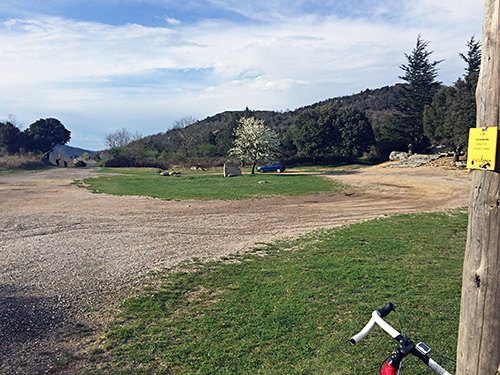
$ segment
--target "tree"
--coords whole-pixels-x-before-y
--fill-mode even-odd
[[[27,137],[26,144],[27,142],[27,150],[35,152],[39,152],[47,156],[53,150],[54,146],[67,144],[71,137],[71,132],[65,128],[65,127],[59,120],[52,118],[41,119],[30,125],[24,132]]]
[[[24,135],[19,129],[19,128],[9,121],[4,123],[0,123],[0,152],[4,151],[10,154],[18,152],[23,145]]]
[[[192,116],[185,116],[173,122],[172,127],[174,129],[181,129],[186,127],[197,122],[199,120]]]
[[[374,138],[371,124],[365,113],[355,108],[340,108],[333,106],[322,106],[317,108],[304,110],[297,117],[294,124],[294,131],[292,135],[293,141],[297,149],[298,156],[311,158],[315,165],[320,158],[329,157],[338,157],[348,159],[358,156],[374,143]]]
[[[337,118],[337,108],[332,106],[322,106],[318,108],[304,110],[299,113],[294,123],[293,141],[297,149],[297,156],[302,157],[311,158],[314,165],[318,163],[319,159],[333,155],[333,148],[341,143],[341,136],[335,123]]]
[[[404,94],[402,98],[396,106],[398,112],[391,116],[395,117],[388,122],[392,128],[387,130],[396,135],[402,141],[409,145],[416,152],[422,152],[429,145],[429,141],[424,133],[423,116],[425,106],[431,104],[434,96],[441,83],[436,81],[437,75],[437,65],[443,60],[430,62],[429,57],[433,52],[428,50],[429,42],[421,39],[421,35],[418,35],[416,46],[410,55],[404,54],[409,63],[400,66],[404,73],[400,78],[408,83]]]
[[[481,59],[482,54],[481,53],[481,41],[476,41],[473,35],[470,40],[467,42],[468,50],[467,54],[459,53],[460,56],[467,64],[465,76],[466,78],[470,77],[474,75],[478,75],[480,71]]]
[[[466,150],[468,139],[469,128],[474,127],[476,123],[476,102],[475,95],[479,73],[481,56],[480,43],[472,38],[467,43],[469,49],[467,55],[460,53],[460,55],[467,65],[465,69],[464,79],[460,78],[456,81],[452,87],[441,87],[436,94],[431,104],[424,109],[424,130],[427,137],[435,144],[443,144],[454,151],[455,161],[457,161],[461,151]]]
[[[253,164],[251,173],[254,174],[257,162],[273,159],[278,156],[280,146],[276,133],[271,129],[265,126],[264,121],[250,117],[244,117],[239,120],[239,124],[234,133],[235,137],[234,146],[228,151],[229,155],[235,156],[244,162]]]
[[[364,112],[354,108],[341,108],[339,112],[338,125],[341,138],[341,143],[335,151],[335,154],[345,158],[351,160],[355,157],[362,155],[375,141],[372,126],[370,121]]]
[[[105,135],[104,143],[109,149],[113,149],[119,147],[124,147],[136,140],[140,140],[142,136],[137,132],[133,135],[127,128],[123,127],[122,129],[118,130],[114,133]]]

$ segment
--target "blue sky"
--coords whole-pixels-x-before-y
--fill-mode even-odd
[[[413,49],[418,34],[430,42],[429,48],[434,51],[431,59],[444,60],[439,66],[439,80],[449,85],[463,74],[464,64],[457,53],[467,51],[466,43],[472,35],[481,40],[484,0],[246,0],[1,0],[0,7],[0,122],[15,117],[21,129],[41,118],[56,117],[73,133],[69,145],[96,150],[103,148],[104,136],[124,127],[146,136],[168,130],[176,120],[189,116],[201,119],[226,110],[258,109],[279,110],[293,109],[332,97],[354,94],[368,88],[373,89],[401,82],[399,65],[406,63],[404,55]]]

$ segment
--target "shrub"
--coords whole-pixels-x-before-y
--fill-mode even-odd
[[[82,160],[78,160],[75,164],[74,162],[74,167],[85,167],[88,165]]]
[[[132,157],[128,155],[118,155],[120,156],[113,157],[107,160],[106,160],[104,165],[107,167],[134,167],[136,166],[135,159]]]
[[[43,159],[32,154],[13,154],[11,155],[6,155],[0,156],[0,170],[8,170],[31,169],[39,169],[44,167],[48,167],[49,164],[46,159]]]

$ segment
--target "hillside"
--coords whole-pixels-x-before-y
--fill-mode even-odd
[[[64,155],[71,158],[80,157],[84,154],[86,153],[90,155],[92,155],[96,153],[96,151],[87,150],[79,148],[66,145],[56,145],[53,150],[52,153],[57,154]]]
[[[232,137],[233,131],[239,119],[243,116],[252,116],[264,120],[267,125],[277,130],[281,135],[282,140],[286,142],[288,129],[292,126],[297,115],[302,111],[328,105],[339,107],[355,108],[365,111],[374,125],[380,122],[385,116],[393,111],[394,104],[402,95],[405,85],[398,84],[377,89],[367,89],[357,94],[329,99],[299,108],[292,111],[283,112],[256,110],[228,111],[211,116],[183,128],[175,128],[162,133],[148,136],[134,143],[132,147],[137,149],[146,150],[154,157],[166,154],[179,154],[202,157],[209,157],[224,156],[232,144]]]
[[[281,112],[256,110],[236,111],[228,111],[211,116],[197,122],[189,126],[193,129],[198,129],[200,132],[209,131],[213,132],[219,130],[247,112],[259,119],[263,119],[269,126],[279,129],[286,129],[293,124],[294,119],[300,111],[327,105],[331,105],[339,107],[353,107],[361,110],[365,110],[372,121],[380,118],[391,112],[394,104],[401,97],[405,84],[397,84],[393,86],[387,86],[377,89],[367,89],[357,94],[346,96],[332,98],[299,108],[293,111]],[[166,131],[168,132],[155,135],[161,137],[167,136],[172,131]]]

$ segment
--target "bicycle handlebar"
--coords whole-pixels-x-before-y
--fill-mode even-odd
[[[394,308],[393,304],[389,302],[382,308],[377,310],[382,318],[386,317],[390,312],[394,310]]]
[[[361,331],[350,339],[351,344],[355,345],[369,334],[376,324],[378,325],[392,337],[395,338],[402,337],[400,333],[395,329],[383,320],[380,310],[386,309],[387,305],[382,309],[373,311],[371,319]],[[384,316],[387,316],[387,312]]]
[[[371,319],[360,332],[353,336],[350,340],[351,344],[355,345],[369,334],[375,325],[379,325],[383,330],[396,340],[400,341],[405,338],[382,318],[386,316],[394,309],[393,303],[388,303],[381,309],[373,311]],[[413,348],[411,354],[415,355],[439,375],[452,375],[431,358],[425,354],[420,353]]]

